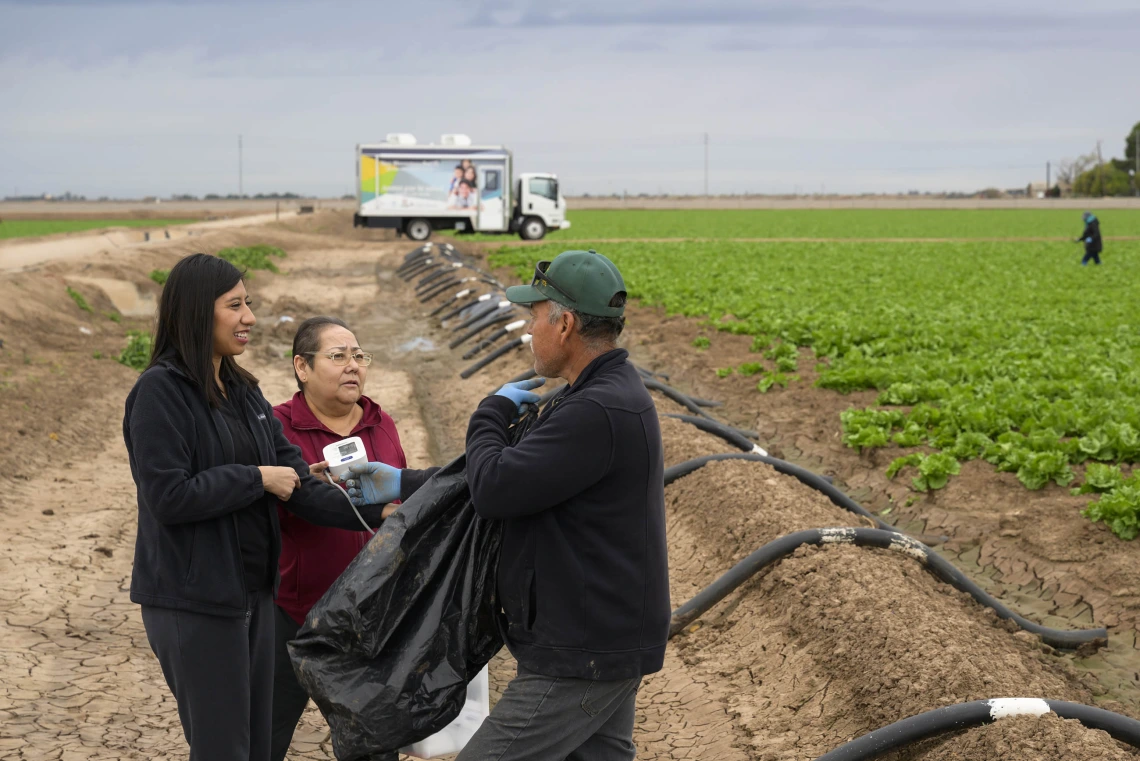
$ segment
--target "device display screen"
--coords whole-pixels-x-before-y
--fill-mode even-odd
[[[349,442],[349,443],[339,446],[338,449],[340,455],[344,456],[353,454],[357,452],[357,446],[355,442]]]

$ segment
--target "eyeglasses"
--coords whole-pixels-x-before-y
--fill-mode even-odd
[[[547,273],[552,261],[540,261],[536,267],[534,278],[532,281],[532,286],[546,286],[552,288],[571,302],[576,301],[566,290],[560,287],[551,279]]]
[[[334,365],[341,366],[347,366],[351,360],[355,360],[358,365],[365,367],[370,365],[373,359],[373,353],[359,351],[350,353],[343,351],[332,351],[327,353],[313,352],[304,352],[303,355],[314,356],[323,356],[329,359]]]

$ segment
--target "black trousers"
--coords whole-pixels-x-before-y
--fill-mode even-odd
[[[297,680],[288,654],[287,643],[295,638],[300,626],[281,608],[274,604],[274,675],[273,680],[271,761],[285,761],[292,737],[310,697]],[[396,761],[397,756],[395,752],[372,755],[369,761]]]
[[[284,611],[274,604],[274,673],[273,680],[271,761],[284,761],[295,729],[310,698],[297,680],[289,658],[286,643],[295,638],[300,626]]]
[[[142,606],[142,618],[150,646],[158,659],[166,681],[176,700],[180,719],[190,750],[190,761],[269,761],[273,679],[273,604],[271,591],[263,590],[248,595],[246,616],[232,618],[147,606]]]

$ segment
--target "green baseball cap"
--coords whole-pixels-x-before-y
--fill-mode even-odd
[[[547,300],[551,300],[584,314],[602,317],[618,317],[624,313],[624,305],[617,307],[610,306],[610,302],[617,294],[626,292],[624,281],[617,267],[606,257],[591,249],[586,251],[574,250],[561,253],[551,261],[540,261],[536,267],[534,278],[531,284],[507,287],[506,298],[511,302],[525,305]]]

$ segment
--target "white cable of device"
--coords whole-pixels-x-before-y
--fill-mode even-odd
[[[375,532],[367,523],[357,509],[347,492],[340,484],[333,480],[327,469],[323,474],[328,482],[337,488],[345,497],[356,516],[369,534],[374,536]]]

